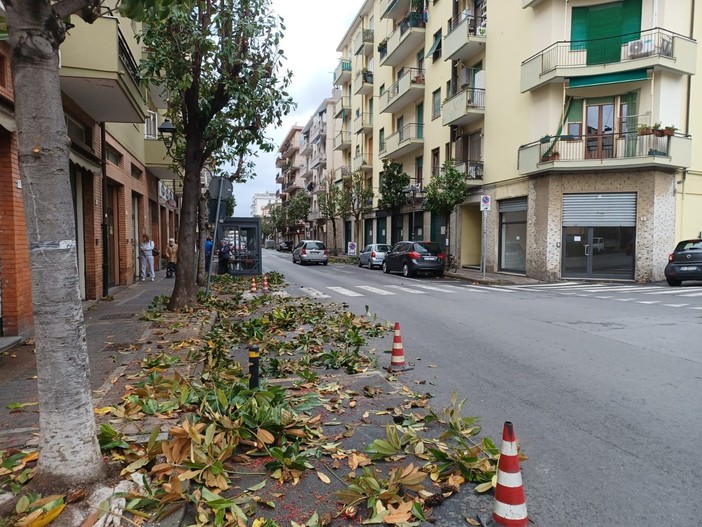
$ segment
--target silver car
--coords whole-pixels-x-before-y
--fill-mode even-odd
[[[292,252],[292,262],[303,264],[312,263],[321,264],[326,266],[328,263],[328,254],[324,242],[317,240],[301,240],[295,247]]]
[[[375,267],[379,268],[381,267],[386,254],[390,249],[390,245],[386,244],[368,244],[361,252],[359,255],[359,267],[367,266],[370,270]]]

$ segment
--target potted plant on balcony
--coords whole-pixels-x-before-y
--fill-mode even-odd
[[[363,82],[368,83],[373,83],[373,71],[365,68],[362,71],[362,78]]]
[[[651,127],[654,135],[657,137],[663,137],[664,135],[664,131],[661,127],[661,123],[657,122]]]
[[[378,47],[377,48],[380,55],[383,56],[387,53],[387,38],[385,38],[378,43]]]
[[[672,136],[677,131],[677,127],[676,127],[672,125],[667,125],[663,130],[663,134],[667,136]]]
[[[557,151],[546,151],[542,156],[542,162],[554,161],[560,159],[560,153]]]
[[[650,135],[654,132],[653,131],[651,126],[647,124],[642,124],[638,126],[637,130],[639,135],[642,136],[646,135]]]

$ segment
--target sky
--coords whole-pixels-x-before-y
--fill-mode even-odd
[[[282,44],[286,59],[283,69],[292,71],[293,77],[289,92],[298,106],[284,120],[281,128],[267,128],[267,134],[278,147],[291,127],[296,124],[304,126],[322,101],[332,94],[333,73],[341,56],[336,50],[353,19],[363,4],[364,0],[305,0],[301,2],[292,2],[288,0],[272,0],[273,10],[282,17],[286,28]],[[252,199],[255,193],[274,192],[281,187],[275,182],[276,172],[275,162],[277,150],[271,153],[262,153],[254,160],[257,176],[253,179],[233,187],[236,200],[235,216],[250,216]]]

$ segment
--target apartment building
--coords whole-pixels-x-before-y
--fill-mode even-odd
[[[663,279],[663,269],[676,240],[702,232],[702,179],[700,154],[694,149],[698,55],[696,36],[701,20],[692,0],[529,0],[489,3],[485,0],[366,0],[337,48],[341,56],[334,74],[334,84],[339,90],[333,114],[340,124],[332,148],[342,153],[342,164],[331,168],[339,176],[362,167],[376,195],[374,211],[364,217],[364,243],[397,241],[404,238],[429,239],[448,245],[464,266],[486,265],[486,270],[521,273],[538,279],[581,278],[630,279],[644,282]],[[443,219],[423,210],[423,188],[446,161],[452,161],[465,175],[471,194],[453,215],[449,241]],[[399,162],[410,177],[413,190],[398,218],[377,209],[377,193],[384,159]],[[344,232],[348,240],[354,231],[348,219]],[[480,206],[482,196],[489,196],[489,211]]]
[[[290,200],[299,192],[306,192],[304,180],[302,176],[302,170],[304,166],[304,158],[300,151],[300,145],[303,127],[296,125],[290,128],[278,150],[278,157],[276,161],[276,166],[279,170],[276,176],[276,182],[281,185],[278,194],[282,207],[287,207]],[[284,239],[296,241],[305,237],[306,233],[306,225],[298,225],[283,233]]]
[[[265,192],[261,193],[255,193],[252,198],[250,213],[252,217],[260,217],[264,216],[264,209],[275,202],[277,198],[276,194],[273,192]]]
[[[88,25],[75,15],[70,21],[74,24],[61,47],[61,84],[68,135],[71,141],[70,160],[70,180],[73,193],[81,295],[85,299],[96,299],[107,295],[112,287],[132,284],[139,274],[138,245],[142,233],[147,233],[160,248],[171,237],[177,236],[178,210],[178,175],[170,169],[171,162],[162,141],[157,138],[158,110],[165,108],[165,99],[144,87],[137,70],[142,51],[135,37],[140,25],[118,17],[105,16]],[[8,47],[0,42],[0,184],[4,190],[0,194],[0,293],[1,335],[28,336],[32,333],[31,283],[22,191],[17,158],[17,146]]]

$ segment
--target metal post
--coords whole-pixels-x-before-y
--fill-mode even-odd
[[[482,219],[482,225],[481,248],[481,264],[482,278],[485,279],[486,271],[486,248],[487,226],[487,210],[483,210]]]
[[[220,181],[218,192],[214,234],[212,250],[212,253],[210,257],[210,263],[209,267],[207,271],[207,277],[205,293],[208,297],[209,293],[211,274],[211,270],[212,264],[214,260],[214,252],[218,247],[218,243],[217,234],[219,230],[219,219],[221,203],[222,190],[224,185]]]
[[[249,348],[249,373],[250,377],[249,382],[249,388],[251,389],[259,387],[259,361],[260,357],[259,352],[259,347],[256,345],[251,345]]]

